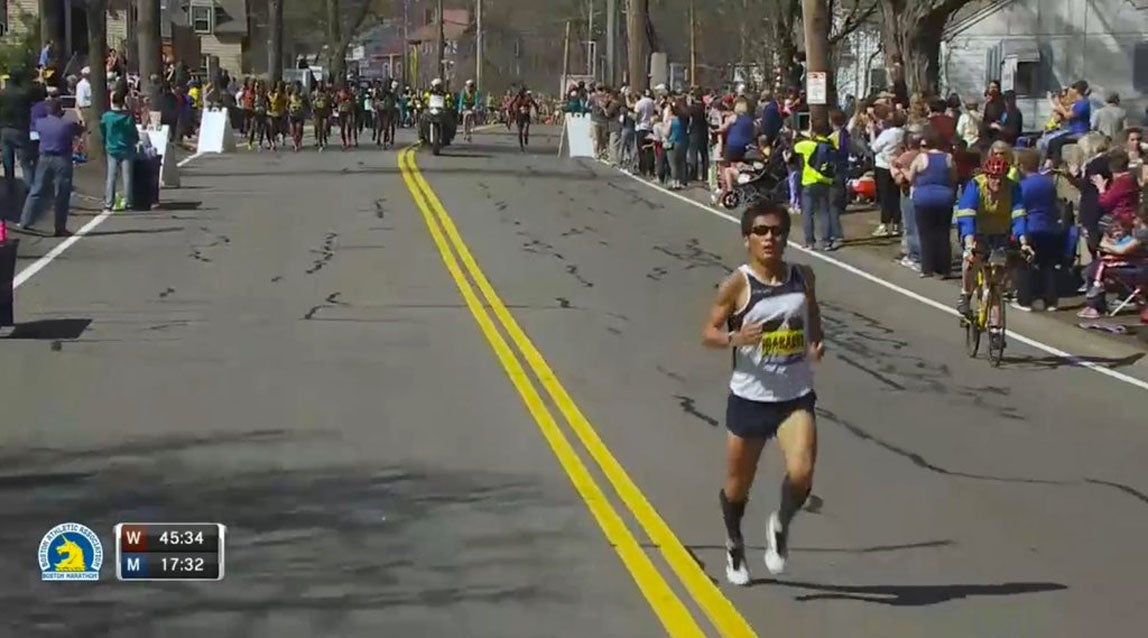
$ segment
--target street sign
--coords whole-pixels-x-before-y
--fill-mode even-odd
[[[806,91],[808,104],[813,105],[826,105],[828,101],[827,73],[823,72],[815,72],[811,71],[807,73]]]

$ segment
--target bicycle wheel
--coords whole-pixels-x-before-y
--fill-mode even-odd
[[[1005,332],[1006,328],[1005,307],[1002,296],[998,292],[993,298],[992,303],[997,312],[997,318],[996,326],[989,329],[990,333],[990,337],[988,347],[988,356],[991,367],[999,367],[1002,361],[1005,348]],[[990,307],[990,318],[992,315]]]
[[[976,316],[972,317],[965,317],[961,320],[965,328],[965,334],[966,352],[970,358],[975,358],[979,350],[981,334]]]

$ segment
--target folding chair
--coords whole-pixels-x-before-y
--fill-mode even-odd
[[[1146,297],[1148,289],[1148,257],[1107,256],[1101,258],[1101,263],[1097,271],[1096,282],[1106,289],[1114,289],[1122,297],[1116,307],[1107,316],[1113,317],[1130,304],[1135,303],[1139,306],[1144,306],[1148,301]]]

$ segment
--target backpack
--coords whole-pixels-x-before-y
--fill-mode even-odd
[[[839,159],[839,153],[829,141],[818,141],[808,160],[809,167],[828,179],[835,179],[837,172],[837,166]]]

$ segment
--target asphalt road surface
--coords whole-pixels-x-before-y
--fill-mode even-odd
[[[542,129],[525,155],[501,132],[483,133],[437,157],[376,149],[200,157],[184,169],[184,188],[166,193],[167,210],[112,215],[17,289],[19,328],[0,344],[0,630],[4,636],[555,636],[762,635],[915,637],[1136,635],[1148,622],[1145,587],[1148,488],[1145,390],[1015,342],[1002,369],[966,357],[956,320],[918,301],[814,259],[829,341],[827,359],[818,366],[820,455],[813,498],[794,523],[789,573],[771,579],[761,561],[765,517],[778,501],[779,457],[769,448],[746,518],[754,585],[736,589],[724,583],[723,530],[718,507],[729,357],[699,346],[700,327],[716,284],[744,255],[736,226],[593,162],[556,159],[554,132]],[[230,530],[226,580],[216,583],[121,583],[108,557],[100,583],[41,583],[35,554],[43,534],[59,522],[76,521],[97,530],[110,557],[116,522],[222,521]],[[31,240],[19,268],[47,253],[57,240]]]

